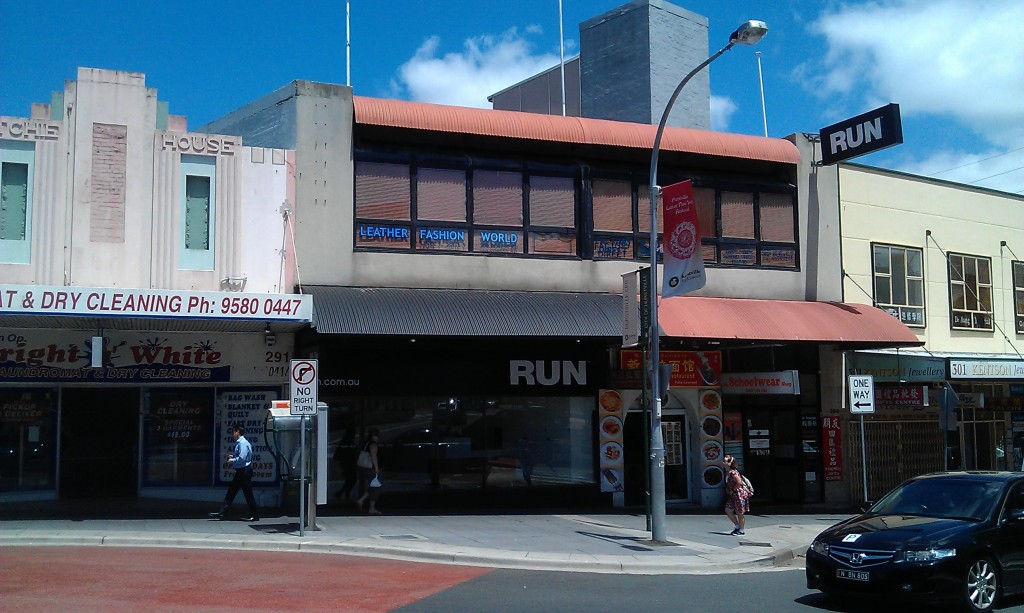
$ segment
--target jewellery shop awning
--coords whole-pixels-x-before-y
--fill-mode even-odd
[[[303,292],[312,295],[314,300],[313,326],[319,334],[452,336],[543,336],[589,338],[622,337],[622,296],[613,294],[511,291],[497,290],[395,288],[364,288],[303,285]]]
[[[840,345],[853,348],[910,347],[925,344],[913,331],[894,317],[876,307],[848,303],[745,299],[681,296],[661,300],[659,307],[659,322],[663,335],[670,337],[726,341],[750,341],[808,342]]]

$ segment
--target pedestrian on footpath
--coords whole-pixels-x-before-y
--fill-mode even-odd
[[[357,467],[357,457],[354,427],[346,428],[346,434],[338,444],[333,457],[334,461],[341,467],[344,480],[342,487],[334,496],[349,503],[354,488],[359,481]],[[360,483],[360,496],[366,484]]]
[[[361,510],[364,503],[368,498],[369,502],[367,511],[368,515],[378,515],[382,514],[376,508],[376,503],[381,487],[381,483],[379,479],[380,467],[378,454],[380,431],[372,427],[368,432],[368,437],[359,455],[357,462],[361,480],[366,482],[369,487],[356,501],[357,508]]]
[[[259,521],[256,505],[251,484],[253,472],[253,452],[251,444],[244,436],[244,427],[239,424],[232,426],[231,432],[234,442],[233,452],[228,455],[226,464],[231,466],[234,470],[234,475],[228,489],[223,503],[219,511],[210,513],[210,517],[222,519],[241,488],[251,513],[243,521],[254,522]]]
[[[727,473],[725,481],[726,500],[725,512],[734,525],[731,535],[745,535],[745,514],[749,512],[749,500],[750,494],[738,469],[735,458],[730,455],[726,455],[723,460]]]

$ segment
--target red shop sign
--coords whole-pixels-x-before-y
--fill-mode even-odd
[[[688,351],[659,351],[659,361],[663,364],[672,364],[672,373],[670,379],[670,388],[716,387],[720,385],[722,366],[721,351],[706,351],[702,352]],[[641,368],[641,350],[625,350],[620,352],[620,369],[625,370],[637,370]]]
[[[842,481],[843,468],[842,463],[842,450],[840,416],[824,416],[822,420],[822,436],[824,451],[823,457],[824,465],[824,481]]]

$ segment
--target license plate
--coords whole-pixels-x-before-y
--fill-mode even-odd
[[[869,581],[869,572],[863,571],[856,571],[841,569],[837,569],[837,578],[861,581]]]

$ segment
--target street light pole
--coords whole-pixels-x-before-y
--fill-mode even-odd
[[[658,291],[657,274],[658,255],[657,242],[657,197],[660,190],[657,184],[657,168],[660,145],[670,111],[683,88],[693,77],[736,44],[754,45],[768,32],[765,22],[753,20],[741,25],[730,37],[728,44],[708,58],[684,77],[674,91],[665,108],[658,127],[652,149],[649,188],[650,226],[650,257],[651,275],[649,307],[650,330],[648,336],[650,344],[650,358],[649,363],[651,388],[651,415],[650,448],[652,542],[665,542],[666,495],[664,474],[665,452],[661,419],[662,406],[661,395],[659,348],[660,338],[659,332],[657,298]]]

